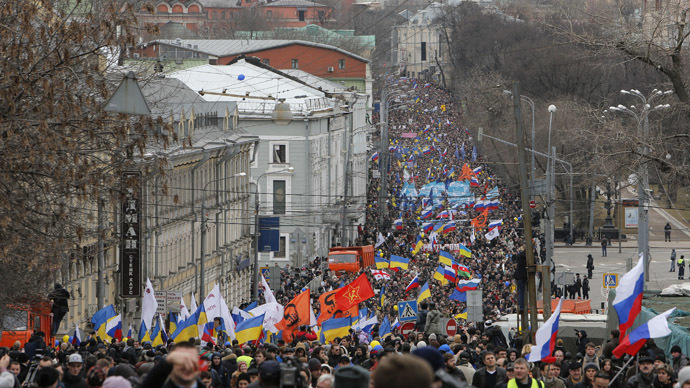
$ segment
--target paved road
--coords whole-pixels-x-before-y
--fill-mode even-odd
[[[626,262],[632,258],[633,264],[637,262],[637,245],[635,241],[623,242],[621,254],[618,249],[618,243],[614,241],[613,246],[608,248],[607,257],[602,257],[600,246],[596,245],[587,248],[584,244],[576,244],[572,247],[556,246],[554,254],[554,259],[558,272],[580,273],[581,278],[587,272],[585,266],[588,253],[593,255],[595,268],[593,272],[593,278],[590,282],[590,295],[593,310],[601,308],[601,303],[605,301],[605,293],[602,280],[604,273],[618,273],[621,277],[626,271]],[[682,283],[683,281],[677,279],[677,272],[668,272],[670,267],[670,257],[671,249],[675,248],[678,256],[682,254],[686,255],[686,263],[690,257],[690,241],[665,243],[661,241],[651,241],[650,246],[652,261],[650,265],[648,289],[653,290],[659,290],[675,283]],[[686,281],[690,282],[690,272],[686,265]]]

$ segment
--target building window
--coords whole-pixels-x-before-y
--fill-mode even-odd
[[[297,69],[299,68],[299,64],[298,59],[292,59],[291,62],[291,68],[293,69]]]
[[[267,18],[271,18],[272,16],[272,12],[271,10],[267,10],[266,12],[266,16]]]
[[[345,59],[339,59],[338,62],[338,68],[341,69],[345,69]]]
[[[325,12],[323,11],[318,11],[318,17],[320,21],[326,20],[325,19]]]
[[[273,214],[285,214],[286,208],[286,193],[285,195],[286,187],[286,180],[273,180]]]
[[[305,21],[305,11],[303,10],[299,10],[298,13],[298,20],[301,21]]]
[[[426,42],[421,42],[421,59],[422,61],[426,61],[427,59],[427,53],[426,46]]]
[[[279,250],[275,252],[273,252],[273,257],[276,258],[286,258],[286,245],[287,237],[285,236],[280,236],[279,239]]]
[[[262,58],[262,63],[266,65],[270,65],[270,59],[266,58],[264,58],[263,60]]]
[[[271,163],[279,164],[283,164],[288,163],[287,158],[287,148],[286,144],[272,144],[272,159]]]

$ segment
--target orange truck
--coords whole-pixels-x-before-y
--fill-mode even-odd
[[[17,341],[21,342],[22,347],[28,341],[34,332],[41,331],[46,334],[46,345],[50,347],[53,346],[54,335],[51,332],[52,320],[50,302],[45,302],[34,305],[28,305],[20,304],[8,306],[3,312],[0,318],[0,346],[5,347],[11,347]]]
[[[335,272],[336,274],[346,272],[358,272],[360,269],[375,265],[374,250],[374,245],[368,245],[366,246],[342,247],[332,247],[329,252],[328,259],[329,270]]]

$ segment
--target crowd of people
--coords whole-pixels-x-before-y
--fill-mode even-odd
[[[78,346],[67,340],[52,349],[39,332],[31,340],[0,353],[0,388],[23,386],[79,388],[84,387],[127,388],[131,387],[230,388],[260,387],[347,388],[455,387],[492,388],[670,388],[677,382],[679,388],[690,388],[690,368],[684,369],[688,359],[675,347],[668,358],[649,340],[634,364],[611,354],[620,339],[616,330],[602,349],[589,341],[582,331],[575,348],[567,349],[558,341],[549,362],[527,362],[531,349],[530,341],[495,324],[503,315],[518,312],[524,305],[526,270],[521,210],[518,195],[505,187],[472,145],[471,131],[462,127],[462,108],[448,90],[411,79],[400,79],[388,85],[397,89],[399,108],[389,113],[390,169],[380,178],[388,181],[385,204],[379,202],[380,179],[370,180],[365,224],[361,225],[353,245],[376,245],[376,255],[386,260],[395,255],[410,259],[408,269],[383,269],[391,278],[375,278],[368,267],[358,273],[336,274],[329,271],[326,258],[314,258],[303,268],[282,268],[280,288],[273,290],[278,302],[285,305],[320,276],[321,284],[310,290],[316,317],[320,312],[319,296],[365,273],[378,296],[361,303],[359,307],[375,313],[379,322],[398,318],[397,302],[418,299],[420,288],[406,289],[415,276],[421,284],[429,283],[431,296],[421,301],[413,330],[405,335],[394,325],[390,335],[380,336],[377,325],[367,330],[351,328],[348,333],[324,344],[313,328],[302,326],[288,342],[279,337],[272,341],[209,343],[194,339],[154,346],[149,342],[140,343],[132,339],[105,341],[94,332]],[[464,278],[480,279],[484,313],[478,323],[465,320],[466,303],[451,298],[457,282],[434,279],[441,249],[449,252],[470,274]],[[471,198],[466,206],[455,206],[447,191],[434,192],[433,198],[405,194],[405,185],[413,184],[418,191],[425,183],[457,181],[465,164],[472,172]],[[500,204],[490,210],[477,209],[472,203],[483,200],[494,189]],[[446,224],[451,219],[458,224],[454,229],[425,232],[422,225],[433,220]],[[439,323],[442,318],[458,318],[458,333],[450,337]],[[535,253],[538,261],[545,256],[542,235],[534,233]],[[470,257],[460,254],[453,244],[461,244],[472,252]],[[499,226],[498,235],[488,236],[488,222]],[[378,162],[372,161],[372,170],[379,169]],[[488,214],[483,222],[471,222]],[[431,213],[422,216],[421,212],[431,208]],[[444,211],[448,218],[439,219]]]

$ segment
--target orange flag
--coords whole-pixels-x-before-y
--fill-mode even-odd
[[[359,303],[368,299],[375,295],[370,283],[365,274],[361,274],[360,276],[348,285],[337,290],[335,300],[336,298],[337,306],[342,310],[348,310]]]
[[[471,223],[473,227],[478,228],[482,228],[487,226],[488,218],[488,210],[484,210],[480,215],[475,218],[472,219]]]
[[[293,338],[293,333],[298,329],[300,325],[308,325],[310,322],[310,294],[309,289],[307,289],[299,294],[284,307],[284,314],[283,318],[276,326],[279,330],[283,330],[283,339],[287,342],[291,342]]]
[[[332,318],[355,317],[358,315],[358,309],[356,305],[347,310],[344,311],[338,308],[336,301],[336,293],[341,289],[337,289],[323,294],[319,298],[320,306],[320,314],[318,318],[318,324],[321,325],[323,321]]]
[[[460,181],[467,180],[471,180],[471,179],[474,175],[474,173],[467,163],[465,163],[462,168],[462,169],[461,173],[458,179]]]

